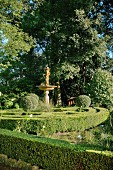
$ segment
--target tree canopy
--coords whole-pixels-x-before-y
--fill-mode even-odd
[[[94,72],[99,68],[111,70],[113,61],[112,56],[110,59],[108,54],[111,49],[112,52],[112,31],[113,27],[112,23],[113,9],[113,5],[111,1],[79,0],[35,0],[29,1],[23,0],[19,1],[7,0],[1,0],[0,5],[2,9],[0,13],[1,21],[0,39],[1,41],[0,62],[1,68],[0,72],[1,82],[0,88],[3,93],[7,93],[34,92],[38,94],[41,93],[36,86],[44,82],[44,68],[47,64],[51,69],[50,84],[56,84],[59,80],[61,87],[62,99],[64,102],[70,97],[85,93],[85,86],[91,79]]]

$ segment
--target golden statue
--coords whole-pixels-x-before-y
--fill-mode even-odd
[[[46,80],[45,85],[48,86],[49,84],[49,80],[50,72],[50,68],[48,67],[46,67],[45,71],[46,69]]]

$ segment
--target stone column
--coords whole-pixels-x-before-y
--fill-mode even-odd
[[[49,104],[49,91],[46,90],[44,96],[45,96],[45,100],[44,98],[46,104]]]

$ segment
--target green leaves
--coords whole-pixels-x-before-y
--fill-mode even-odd
[[[86,87],[86,91],[88,95],[89,93],[92,99],[93,103],[98,103],[98,104],[106,106],[113,105],[113,77],[109,72],[104,70],[98,69],[94,74],[92,79],[88,85]]]
[[[3,42],[2,45],[2,49],[5,56],[7,56],[16,57],[20,51],[27,52],[28,52],[33,44],[33,38],[28,36],[28,34],[23,32],[22,30],[17,27],[7,23],[3,24],[1,24],[2,33],[4,36]]]
[[[15,67],[16,65],[16,70],[20,70],[19,66],[21,66],[18,64],[20,60],[20,64],[21,63],[19,55],[23,56],[22,55],[27,53],[30,51],[31,47],[34,47],[35,41],[28,33],[23,32],[23,30],[21,27],[21,23],[23,16],[25,13],[24,5],[23,1],[15,1],[15,2],[12,0],[1,0],[0,3],[1,10],[0,11],[0,55],[0,68],[1,66],[0,74],[0,78],[1,80],[0,85],[1,85],[0,89],[4,92],[4,90],[7,94],[9,88],[11,90],[12,87],[16,90],[15,83],[12,85],[11,81],[16,82],[17,77],[19,78],[20,75],[19,74],[15,77],[16,72],[15,71]]]
[[[23,16],[24,4],[23,5],[22,1],[15,1],[15,4],[13,0],[2,0],[0,3],[1,8],[0,15],[1,19],[0,28],[0,38],[2,41],[1,47],[2,55],[3,56],[8,56],[13,57],[17,56],[19,52],[28,52],[33,45],[34,43],[34,41],[32,37],[25,33],[23,31],[20,27],[21,23],[21,20]]]
[[[23,6],[23,5],[22,1],[15,1],[15,2],[12,0],[8,1],[10,0],[1,0],[0,2],[1,12],[0,10],[0,15],[2,22],[5,22],[7,19],[8,22],[13,20],[14,18],[15,17],[19,19],[22,14]]]
[[[0,15],[1,15],[1,23],[0,40],[2,41],[1,45],[0,60],[0,65],[2,69],[0,74],[2,81],[2,89],[5,87],[4,84],[8,85],[7,89],[12,90],[16,89],[18,91],[32,91],[36,93],[40,92],[36,89],[36,85],[41,84],[44,80],[44,72],[43,68],[47,65],[51,68],[51,73],[50,82],[55,84],[57,80],[61,82],[62,86],[66,93],[65,95],[68,96],[83,94],[84,86],[91,78],[92,72],[99,67],[101,67],[103,63],[106,56],[107,47],[106,44],[109,38],[100,36],[98,36],[98,28],[100,28],[102,16],[98,15],[97,14],[96,19],[89,17],[88,12],[92,10],[94,1],[75,0],[49,1],[41,0],[25,1],[25,0],[13,2],[15,1],[2,0],[0,4],[2,8]],[[93,15],[93,12],[90,14]]]
[[[57,74],[58,78],[66,80],[72,79],[79,73],[80,69],[78,65],[75,65],[67,62],[63,62],[65,63],[62,63],[61,68],[57,70]]]

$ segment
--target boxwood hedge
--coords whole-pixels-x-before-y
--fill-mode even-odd
[[[1,117],[0,128],[8,129],[11,130],[15,130],[32,134],[36,134],[43,130],[47,133],[50,134],[57,132],[74,131],[83,131],[87,129],[92,128],[100,124],[106,120],[109,116],[109,112],[105,109],[103,108],[99,108],[97,113],[96,111],[95,113],[95,109],[91,109],[93,110],[90,112],[75,113],[72,111],[59,112],[51,113],[41,113],[38,115],[32,115],[32,117],[30,117],[30,115],[15,116],[11,115]],[[43,128],[44,126],[44,130]]]
[[[18,160],[20,159],[21,160],[32,164],[33,165],[37,165],[42,168],[46,170],[98,170],[112,170],[113,168],[113,153],[109,156],[104,154],[100,154],[93,152],[88,152],[88,150],[94,150],[94,147],[88,146],[86,146],[74,145],[67,142],[53,139],[38,137],[31,135],[9,131],[7,130],[0,129],[0,153],[6,155],[11,158]],[[95,150],[99,149],[101,152],[103,148],[97,148],[95,145]]]

